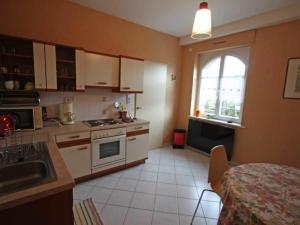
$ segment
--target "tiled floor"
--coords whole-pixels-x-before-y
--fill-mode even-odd
[[[149,151],[149,158],[145,164],[90,181],[84,183],[76,186],[74,190],[74,201],[82,200],[87,198],[92,197],[95,204],[104,221],[105,225],[189,225],[198,200],[202,190],[210,187],[207,183],[208,161],[207,157],[193,151],[180,149],[174,150],[170,147],[158,149]],[[213,193],[206,193],[203,198],[194,223],[196,225],[216,225],[219,214],[219,197]]]

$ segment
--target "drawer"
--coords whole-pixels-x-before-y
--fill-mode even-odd
[[[130,132],[138,131],[143,130],[148,130],[149,128],[149,124],[140,124],[142,125],[138,125],[127,127],[127,133]]]
[[[78,133],[66,134],[56,135],[56,143],[66,142],[75,141],[83,139],[90,139],[90,132],[80,132],[82,133]]]

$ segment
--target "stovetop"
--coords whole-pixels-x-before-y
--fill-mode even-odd
[[[123,122],[119,120],[113,119],[98,119],[96,120],[91,120],[85,121],[83,122],[87,124],[87,125],[91,127],[104,126],[109,125],[122,124]]]
[[[122,124],[131,123],[137,120],[135,119],[137,118],[133,118],[119,119],[115,119],[110,118],[106,119],[101,119],[91,120],[83,121],[87,126],[92,127],[100,127],[112,125]]]

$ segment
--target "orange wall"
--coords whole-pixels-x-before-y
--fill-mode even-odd
[[[300,99],[294,100],[282,99],[288,58],[293,57],[300,57],[300,19],[293,22],[241,33],[184,47],[183,52],[180,109],[179,107],[178,121],[177,125],[181,127],[187,127],[187,118],[189,114],[192,84],[194,61],[199,52],[215,49],[248,44],[251,48],[244,107],[243,118],[243,124],[245,128],[236,129],[236,136],[233,157],[233,161],[241,163],[250,162],[270,162],[290,165],[295,166],[300,168]]]
[[[10,0],[8,1],[1,1],[0,6],[1,10],[0,29],[0,33],[29,38],[50,42],[82,47],[89,50],[118,55],[121,54],[130,56],[143,58],[147,60],[168,64],[167,98],[167,111],[165,141],[169,140],[174,123],[176,104],[175,100],[178,92],[178,81],[171,81],[171,74],[175,74],[179,77],[181,54],[181,47],[178,45],[179,39],[129,22],[109,15],[98,12],[64,0],[28,0],[24,1],[16,0]]]

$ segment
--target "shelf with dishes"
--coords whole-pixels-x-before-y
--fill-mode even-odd
[[[34,78],[33,49],[33,45],[31,40],[0,35],[0,89],[5,90],[33,90],[35,77]]]

